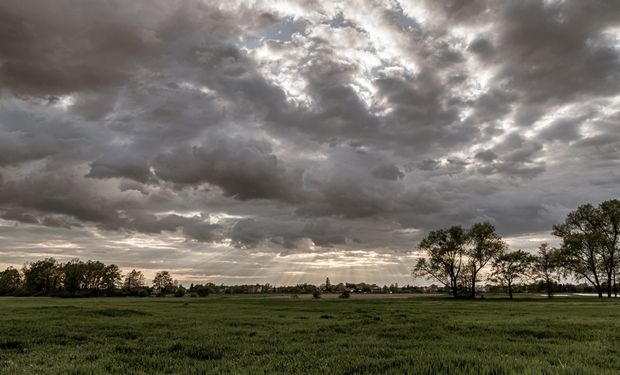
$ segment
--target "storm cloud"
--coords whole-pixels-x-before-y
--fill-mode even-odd
[[[383,282],[387,271],[406,281],[415,242],[431,228],[489,220],[508,238],[548,238],[550,227],[578,205],[618,197],[620,140],[620,3],[611,1],[387,1],[131,1],[80,1],[30,2],[7,0],[0,4],[0,264],[20,264],[42,254],[110,260],[124,267],[171,268],[188,280],[228,280],[261,281],[271,270],[279,281],[291,281],[286,271],[311,281],[341,275]]]

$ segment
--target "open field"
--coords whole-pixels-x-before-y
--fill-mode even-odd
[[[333,299],[317,300],[242,296],[238,297],[211,296],[207,298],[122,298],[88,299],[0,298],[0,374],[64,373],[220,373],[243,374],[281,373],[354,374],[362,373],[419,374],[616,374],[620,372],[620,302],[587,298],[564,298],[552,301],[543,299],[510,301],[497,299],[465,301],[433,297],[337,300]]]

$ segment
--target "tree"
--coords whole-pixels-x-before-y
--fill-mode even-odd
[[[48,258],[31,263],[24,267],[24,283],[27,291],[33,294],[40,294],[49,295],[57,291],[61,285],[61,278],[62,274],[57,261],[53,258]]]
[[[540,279],[544,282],[548,298],[552,298],[553,290],[553,280],[557,277],[558,261],[559,254],[557,249],[549,247],[547,243],[544,243],[539,246],[538,253],[533,258],[532,269],[534,278]]]
[[[467,242],[467,232],[460,226],[454,226],[447,229],[441,229],[432,231],[422,240],[418,246],[419,249],[425,252],[426,257],[418,260],[412,273],[414,277],[423,277],[436,280],[451,290],[452,295],[456,298],[458,296],[459,284],[459,277],[465,265],[465,246]]]
[[[99,261],[92,261],[90,260],[83,264],[84,273],[83,278],[83,289],[91,291],[94,294],[98,294],[102,288],[102,281],[104,276],[106,265]]]
[[[12,267],[8,267],[5,271],[0,272],[0,295],[5,295],[13,293],[20,288],[22,279],[20,274],[18,270]]]
[[[601,299],[605,290],[608,298],[617,293],[616,276],[620,262],[620,252],[619,248],[620,236],[620,201],[615,199],[602,202],[597,208],[590,204],[582,205],[568,215],[563,224],[554,226],[554,234],[562,238],[563,242],[561,252],[563,269],[580,279],[584,279],[594,286]]]
[[[179,286],[175,291],[175,297],[181,297],[185,296],[186,292],[186,290],[183,286]]]
[[[142,272],[134,269],[128,273],[125,277],[124,283],[124,288],[129,291],[134,291],[138,289],[144,288],[145,284],[145,278]]]
[[[498,234],[495,233],[495,227],[487,221],[483,223],[477,223],[473,225],[467,234],[469,246],[466,247],[465,254],[468,259],[467,267],[471,281],[470,285],[471,291],[471,298],[474,299],[476,291],[476,284],[480,271],[493,259],[501,254],[507,246]]]
[[[602,253],[606,278],[606,288],[607,296],[611,298],[612,292],[617,296],[616,278],[615,278],[619,263],[619,259],[620,223],[620,200],[615,199],[603,202],[598,206],[599,221],[597,229],[600,231],[602,238],[603,251]]]
[[[63,283],[63,287],[65,291],[71,294],[75,294],[83,288],[84,272],[84,263],[77,259],[73,259],[64,264],[61,268]]]
[[[121,282],[122,278],[121,272],[118,266],[114,264],[112,264],[104,267],[102,271],[101,282],[100,286],[108,295],[112,295]]]
[[[74,259],[59,267],[62,273],[63,290],[71,294],[76,294],[76,293],[92,295],[98,295],[102,292],[109,295],[113,294],[121,279],[121,274],[117,265],[106,265],[98,261],[91,261],[83,262],[78,259]]]
[[[503,253],[495,258],[492,267],[492,271],[491,275],[493,280],[499,283],[507,288],[510,299],[513,299],[513,287],[515,282],[527,276],[527,275],[534,257],[522,250],[518,250],[513,252]]]
[[[598,210],[589,204],[581,206],[576,210],[568,214],[564,223],[553,226],[553,234],[562,239],[562,245],[559,254],[560,266],[568,273],[572,274],[578,279],[587,280],[595,289],[600,299],[603,295],[603,289],[600,278],[607,268],[606,264],[608,260],[604,253],[605,239],[600,230],[601,220]]]
[[[329,277],[327,277],[326,280],[325,287],[325,291],[327,292],[331,292],[331,283]]]
[[[172,277],[168,271],[161,271],[156,273],[155,277],[153,281],[153,288],[158,291],[161,296],[165,295],[167,290],[171,288],[174,284]]]
[[[209,287],[208,286],[200,285],[198,286],[196,286],[195,289],[196,292],[199,297],[207,297],[210,293],[211,291]]]

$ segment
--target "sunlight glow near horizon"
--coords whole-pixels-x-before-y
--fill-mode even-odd
[[[242,260],[230,261],[231,253],[245,253],[244,249],[217,246],[206,251],[209,245],[191,246],[180,237],[171,242],[171,236],[157,235],[146,236],[141,235],[106,241],[97,245],[101,250],[95,251],[100,257],[91,259],[117,264],[125,273],[133,269],[142,270],[148,282],[158,271],[167,270],[183,284],[212,282],[216,284],[251,284],[294,285],[300,283],[322,283],[328,276],[333,283],[344,282],[367,282],[382,285],[396,282],[400,284],[425,285],[429,283],[425,280],[421,279],[414,280],[410,275],[411,269],[420,255],[413,249],[407,253],[383,253],[372,250],[344,250],[335,248],[326,250],[302,253],[254,252]],[[12,262],[0,262],[0,267],[12,266],[19,269],[24,264],[33,260],[52,256],[63,262],[76,258],[86,260],[79,251],[83,250],[85,246],[63,240],[56,240],[43,243],[25,242],[14,250],[42,248],[48,251],[28,252],[26,257],[18,251],[0,251],[0,257],[14,257],[21,260]],[[161,251],[170,250],[181,251],[182,257],[176,257],[175,265],[170,267],[168,261],[138,263],[114,260],[132,252],[149,252],[154,250]],[[532,251],[544,241],[556,246],[557,240],[546,234],[535,234],[504,238],[512,248],[519,248]],[[110,249],[123,249],[122,253],[110,252]],[[414,228],[402,232],[418,232]]]

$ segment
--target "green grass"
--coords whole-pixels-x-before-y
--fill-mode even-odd
[[[265,374],[277,373],[324,374],[614,374],[620,373],[620,303],[586,298],[548,301],[543,299],[510,301],[495,299],[472,301],[457,301],[441,298],[321,300],[283,298],[211,296],[207,298],[123,298],[89,299],[0,298],[0,374],[190,373]]]

